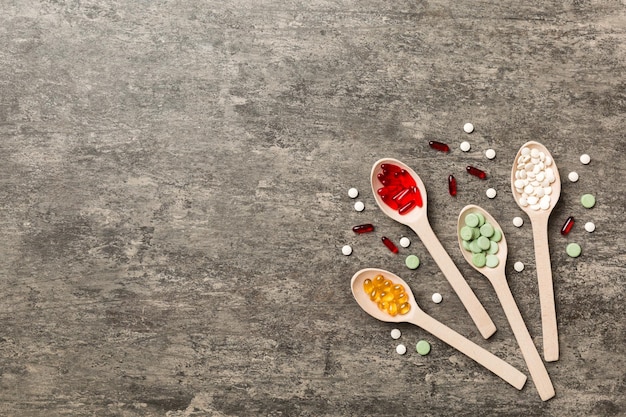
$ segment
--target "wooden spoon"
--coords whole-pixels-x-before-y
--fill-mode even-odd
[[[532,225],[536,265],[542,322],[544,357],[547,362],[559,360],[559,346],[556,314],[548,238],[548,219],[560,196],[561,188],[561,180],[556,166],[549,151],[540,143],[533,141],[529,141],[522,146],[516,155],[511,174],[511,184],[514,198],[519,207],[528,215]],[[555,180],[551,185],[551,202],[549,208],[545,209],[534,210],[528,205],[523,205],[521,201],[521,195],[516,189],[515,185],[518,162],[524,148],[537,149],[553,161],[549,167],[554,171]]]
[[[534,383],[542,400],[546,401],[556,394],[544,364],[533,342],[507,283],[505,272],[505,266],[508,252],[506,240],[502,232],[502,239],[498,243],[498,251],[495,255],[500,263],[494,268],[486,266],[476,267],[472,261],[472,252],[467,250],[463,246],[463,241],[460,235],[461,228],[465,225],[465,218],[470,213],[481,213],[485,218],[486,222],[490,223],[494,228],[502,231],[501,227],[489,213],[476,205],[469,205],[463,208],[459,216],[457,234],[461,251],[468,262],[475,269],[489,279],[499,299],[522,353]]]
[[[352,277],[351,282],[352,294],[363,310],[376,319],[386,322],[396,323],[405,322],[413,324],[423,329],[442,341],[463,353],[495,374],[519,390],[523,387],[527,378],[524,374],[509,364],[428,315],[420,309],[409,286],[398,276],[385,270],[374,268],[367,268],[359,271]],[[377,304],[373,302],[363,288],[363,282],[368,278],[372,280],[379,274],[390,280],[395,284],[400,284],[404,286],[411,308],[407,314],[392,316],[378,308]]]
[[[440,242],[430,226],[427,216],[427,194],[423,183],[418,175],[405,164],[395,159],[387,158],[378,161],[374,164],[371,173],[371,184],[374,196],[380,209],[388,216],[402,224],[409,226],[420,238],[467,310],[482,336],[487,340],[496,330],[495,325],[482,305]],[[417,207],[405,214],[401,214],[386,204],[376,190],[384,186],[376,176],[382,171],[381,164],[392,164],[404,169],[415,181],[422,199],[422,207]]]

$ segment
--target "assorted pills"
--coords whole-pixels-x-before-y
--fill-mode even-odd
[[[359,193],[357,189],[355,188],[350,188],[348,191],[348,195],[349,197],[354,199],[354,198],[358,197]]]
[[[405,262],[406,266],[410,269],[416,269],[419,267],[420,263],[420,259],[415,255],[410,255],[406,257]]]
[[[520,195],[518,201],[522,207],[529,207],[533,210],[548,210],[551,205],[552,184],[557,180],[558,172],[551,167],[553,162],[551,157],[538,149],[529,147],[523,147],[516,162],[514,188]]]
[[[499,260],[496,255],[500,249],[498,243],[502,238],[502,232],[486,221],[484,215],[479,212],[470,212],[465,215],[464,222],[465,226],[460,229],[459,234],[462,240],[462,245],[464,249],[472,253],[472,264],[478,268],[486,266],[490,268],[494,268],[498,266]]]
[[[514,217],[513,219],[513,223],[515,227],[521,227],[524,223],[523,219],[520,217]]]
[[[364,202],[358,201],[354,204],[354,209],[359,212],[362,212],[365,208]]]
[[[571,243],[566,246],[566,252],[568,256],[575,258],[579,256],[581,256],[580,255],[582,251],[581,246],[576,243]]]
[[[404,344],[400,344],[396,346],[396,351],[399,355],[403,355],[406,353],[407,349],[405,345]]]
[[[518,261],[514,263],[514,267],[515,271],[520,272],[522,272],[523,271],[525,266],[523,262]]]
[[[496,153],[494,149],[488,149],[485,151],[485,155],[488,159],[492,160],[496,157]]]
[[[411,306],[409,302],[409,298],[402,284],[395,284],[390,280],[380,274],[371,279],[365,279],[363,283],[364,292],[369,295],[371,301],[377,303],[378,308],[382,311],[392,316],[407,314],[410,310]]]
[[[392,329],[391,332],[391,337],[395,340],[399,339],[401,336],[401,331],[398,329]]]
[[[473,124],[468,122],[469,123],[465,123],[463,127],[464,132],[468,133],[468,134],[473,132],[474,131],[474,127]]]
[[[402,247],[405,248],[409,247],[411,243],[410,239],[407,237],[402,237],[399,242]]]
[[[581,198],[581,203],[584,207],[589,209],[594,207],[596,202],[596,201],[595,197],[591,194],[584,194]]]
[[[420,340],[416,345],[416,349],[417,353],[423,356],[426,355],[430,352],[431,348],[430,344],[426,341],[424,340]]]
[[[584,154],[580,156],[580,162],[585,165],[589,164],[591,160],[590,156],[588,154]]]
[[[486,190],[486,194],[488,198],[492,199],[496,197],[497,193],[497,192],[494,188],[490,188]]]
[[[407,171],[394,164],[381,164],[379,173],[377,173],[377,180],[384,186],[378,189],[377,193],[385,204],[402,215],[406,214],[415,208],[424,206],[421,194],[414,179]]]
[[[574,171],[573,171],[568,174],[568,178],[570,182],[574,183],[578,181],[579,177],[578,173]]]
[[[590,233],[594,232],[596,227],[594,223],[592,222],[586,222],[584,226],[585,230]]]
[[[342,254],[346,256],[348,256],[352,254],[352,250],[351,246],[347,245],[344,245],[342,248]]]
[[[432,298],[432,301],[437,304],[441,303],[443,299],[442,295],[439,293],[434,293],[431,298]]]
[[[460,148],[463,152],[467,152],[470,151],[471,147],[470,143],[466,141],[464,141],[460,144]]]

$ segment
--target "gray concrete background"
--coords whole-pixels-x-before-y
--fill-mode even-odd
[[[623,1],[271,1],[0,1],[0,390],[0,414],[6,416],[585,416],[625,415],[624,299],[624,173],[626,89],[626,11]],[[365,315],[352,299],[348,284],[352,274],[362,267],[384,267],[406,278],[426,312],[528,373],[495,294],[486,280],[464,263],[453,234],[456,217],[464,204],[478,203],[500,220],[510,244],[507,268],[510,285],[537,346],[543,347],[530,224],[516,230],[510,220],[521,213],[512,198],[508,177],[517,148],[531,138],[542,142],[552,151],[563,178],[574,169],[581,175],[576,185],[566,181],[549,228],[561,342],[561,360],[547,365],[558,396],[542,404],[531,381],[519,392],[417,327],[399,325],[410,354],[396,356],[389,326]],[[397,157],[416,169],[427,185],[431,225],[500,329],[488,342],[483,340],[420,241],[392,256],[380,243],[380,237],[413,236],[409,229],[385,217],[375,205],[367,180],[373,162],[382,157]],[[346,191],[357,186],[367,210],[356,213]],[[483,182],[462,172],[468,163],[484,168],[490,176]],[[354,236],[350,227],[369,221],[377,226],[374,235]],[[432,354],[422,358],[412,350],[420,338],[432,342]],[[577,201],[584,192],[594,192],[599,204],[585,211]],[[566,243],[580,242],[584,254],[576,260],[565,256]],[[445,179],[453,172],[459,181],[459,196],[448,196]],[[423,266],[411,272],[402,264],[409,253],[419,254]],[[451,144],[448,156],[427,148],[431,138]],[[578,223],[567,238],[558,233],[568,215],[574,215]],[[463,139],[472,142],[472,151],[464,155],[457,146]],[[476,132],[467,136],[461,129],[466,120],[475,123]],[[577,159],[583,153],[591,154],[592,164],[583,167]],[[591,219],[598,231],[588,235],[581,226]],[[445,296],[440,306],[429,301],[434,290]],[[349,242],[355,254],[345,258],[339,249]],[[498,151],[493,162],[482,156],[487,147]],[[527,264],[523,274],[511,269],[517,259]],[[495,201],[485,197],[488,186],[499,190]]]

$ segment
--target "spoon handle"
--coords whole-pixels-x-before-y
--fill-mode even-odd
[[[531,337],[507,283],[504,274],[500,278],[492,280],[492,284],[502,306],[521,351],[533,381],[542,400],[545,401],[553,397],[555,393],[550,377]]]
[[[419,315],[413,323],[417,325],[442,341],[466,355],[498,376],[520,391],[528,378],[524,374],[500,358],[469,340],[450,328],[424,313]]]
[[[547,228],[548,226],[548,218],[538,217],[532,219],[532,225],[538,284],[542,322],[544,357],[547,362],[557,361],[559,357],[559,345],[555,303],[548,238]]]
[[[477,327],[483,338],[487,339],[495,333],[496,329],[495,325],[489,316],[487,312],[442,245],[433,231],[428,222],[423,222],[417,225],[409,225],[420,238],[439,267],[466,309]]]

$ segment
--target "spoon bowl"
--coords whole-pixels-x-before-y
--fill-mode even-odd
[[[539,293],[542,322],[544,357],[546,361],[556,361],[559,357],[559,345],[554,293],[548,238],[548,219],[560,196],[561,190],[561,182],[557,167],[551,155],[544,145],[534,141],[529,141],[522,146],[516,155],[511,174],[511,185],[514,198],[519,207],[528,215],[532,226],[534,247]],[[529,202],[530,198],[525,198],[516,185],[516,181],[522,181],[517,185],[521,185],[529,179],[531,171],[524,169],[527,174],[517,173],[522,164],[534,163],[531,153],[534,150],[543,155],[544,160],[539,159],[546,171],[550,168],[555,180],[547,187],[541,186],[543,195],[550,191],[550,203],[547,207],[536,209]],[[537,180],[536,176],[531,179]],[[531,181],[528,185],[533,186]]]
[[[521,351],[542,401],[552,398],[555,394],[550,378],[523,319],[508,285],[505,272],[505,266],[508,252],[506,239],[499,224],[487,211],[476,205],[467,205],[462,209],[458,218],[457,233],[458,240],[461,251],[467,262],[475,269],[489,279],[501,304]],[[461,236],[461,228],[466,225],[466,218],[471,213],[479,213],[484,217],[485,223],[489,223],[502,234],[498,246],[498,250],[495,255],[499,262],[497,266],[493,268],[486,265],[482,267],[476,266],[472,260],[472,252],[464,248]]]
[[[392,158],[384,158],[375,162],[371,171],[371,186],[376,201],[383,213],[400,223],[410,227],[419,237],[433,258],[456,293],[484,338],[488,338],[496,331],[496,327],[486,311],[440,242],[430,226],[427,215],[427,194],[424,184],[415,171],[400,161]],[[395,166],[402,178],[411,177],[414,182],[416,190],[411,190],[413,196],[418,195],[418,202],[409,211],[402,213],[386,203],[378,190],[385,186],[379,177],[383,172],[383,165]],[[389,194],[386,198],[392,198]],[[399,197],[397,201],[403,201]]]
[[[352,293],[359,306],[368,314],[381,321],[393,323],[407,322],[415,325],[430,333],[437,338],[463,353],[518,389],[523,387],[527,378],[524,374],[504,361],[428,315],[420,309],[410,288],[405,281],[398,276],[388,271],[375,268],[366,268],[355,273],[351,280]],[[362,285],[366,279],[373,279],[378,275],[382,275],[394,283],[403,285],[407,294],[411,308],[407,314],[393,316],[379,309],[377,304],[371,300]]]

